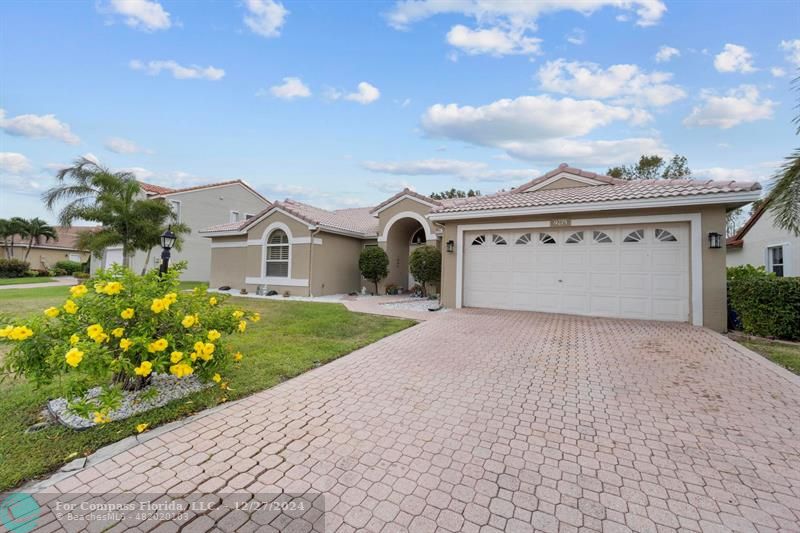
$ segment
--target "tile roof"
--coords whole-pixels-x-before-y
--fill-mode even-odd
[[[766,211],[769,204],[769,199],[762,201],[760,206],[756,209],[745,223],[739,228],[735,234],[727,238],[726,242],[726,246],[729,247],[739,248],[743,246],[744,242],[744,237],[763,215]]]
[[[443,213],[533,207],[541,207],[568,204],[596,203],[631,200],[684,197],[760,190],[760,184],[753,182],[682,180],[638,180],[628,181],[611,178],[613,182],[606,185],[595,185],[558,189],[539,190],[528,192],[519,189],[475,198],[461,199],[448,206],[444,206],[433,209],[433,213]]]
[[[80,234],[84,232],[91,232],[99,230],[101,226],[73,226],[69,227],[63,226],[55,226],[54,228],[58,236],[58,240],[45,241],[43,238],[38,245],[34,242],[32,248],[38,248],[59,249],[80,251],[77,247],[77,240]],[[15,247],[20,246],[27,246],[27,238],[22,238],[18,235],[15,235]]]
[[[143,182],[139,180],[139,184],[142,190],[149,194],[163,194],[174,191],[174,189],[169,188],[153,184]]]
[[[146,183],[139,181],[141,188],[146,192],[158,196],[168,195],[193,191],[234,184],[239,184],[246,188],[267,202],[267,199],[243,180],[236,179],[188,187],[180,188],[170,188],[152,184]]]
[[[369,207],[351,208],[335,210],[327,210],[292,200],[287,200],[275,202],[269,207],[247,220],[216,225],[200,231],[203,233],[226,232],[241,232],[257,222],[261,217],[274,208],[280,209],[311,225],[318,226],[324,229],[329,229],[351,233],[355,233],[365,236],[373,236],[377,234],[378,220],[371,212],[373,208]]]
[[[404,196],[410,196],[418,199],[424,202],[438,206],[442,205],[441,201],[429,197],[416,192],[408,188],[404,188],[404,189],[371,209],[372,213],[379,211],[384,207],[390,204],[396,200]]]
[[[611,184],[616,184],[623,183],[627,180],[624,180],[583,170],[578,168],[572,167],[563,162],[560,166],[514,189],[518,192],[525,191],[561,173],[566,173],[581,177]]]

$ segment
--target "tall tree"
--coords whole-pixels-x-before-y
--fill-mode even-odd
[[[11,228],[11,221],[7,219],[3,218],[0,221],[0,239],[2,240],[3,254],[7,259],[11,259],[11,248],[9,242],[10,237],[13,235]]]
[[[691,171],[688,166],[688,162],[685,156],[677,155],[673,156],[669,161],[665,161],[661,156],[655,155],[642,155],[637,163],[632,165],[617,166],[608,169],[607,175],[621,179],[632,180],[677,179],[684,179],[691,177]]]
[[[481,192],[477,190],[470,189],[467,191],[451,188],[452,189],[440,192],[434,192],[429,196],[433,199],[440,200],[444,199],[463,198],[481,196]]]
[[[18,217],[13,217],[10,219],[0,219],[0,238],[2,238],[3,246],[5,252],[6,258],[10,259],[14,258],[14,248],[17,237],[24,239],[28,237],[27,230],[27,222],[24,218]]]
[[[793,232],[796,236],[800,236],[800,148],[796,148],[786,159],[783,165],[771,182],[771,186],[767,198],[769,202],[769,209],[772,214],[777,227]],[[792,120],[797,126],[796,134],[800,136],[800,113]],[[795,89],[800,93],[800,76],[793,81]],[[797,107],[800,111],[800,102]]]
[[[28,242],[24,258],[27,261],[29,255],[33,244],[40,245],[43,238],[47,243],[51,240],[58,240],[58,235],[56,229],[51,226],[45,221],[37,217],[24,221],[26,236],[27,234]]]
[[[69,226],[76,220],[85,220],[99,223],[102,227],[96,231],[80,233],[78,240],[78,247],[91,251],[98,258],[109,246],[123,246],[123,266],[130,267],[132,253],[137,250],[149,250],[154,245],[153,233],[159,233],[175,217],[170,206],[162,200],[145,198],[141,193],[140,185],[133,174],[128,172],[113,172],[91,160],[80,158],[70,167],[61,170],[57,175],[58,184],[42,196],[48,208],[52,209],[61,202],[67,202],[59,213],[60,225]],[[173,231],[178,235],[189,230],[184,224],[173,224]]]

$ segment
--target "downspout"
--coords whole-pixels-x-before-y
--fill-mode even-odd
[[[445,225],[435,221],[433,221],[433,225],[440,227],[442,230],[441,238],[439,244],[440,244],[439,248],[442,259],[443,263],[446,252],[446,242],[444,242],[446,228]],[[438,304],[441,309],[442,305],[442,289],[444,285],[444,270],[442,267],[442,274],[440,277],[440,289],[438,292]]]
[[[314,237],[320,232],[320,228],[316,228],[310,232],[309,255],[308,277],[309,291],[309,296],[313,298],[314,296],[312,292],[313,282],[312,284],[313,264],[313,255]]]

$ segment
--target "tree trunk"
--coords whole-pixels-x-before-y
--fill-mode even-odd
[[[146,257],[144,263],[141,273],[142,276],[144,276],[148,267],[150,259],[152,248],[151,248],[147,250],[147,252]]]
[[[129,252],[128,246],[127,244],[123,244],[123,267],[128,268],[132,267],[131,266],[131,258]]]
[[[130,391],[140,390],[150,383],[152,374],[145,377],[137,376],[126,376],[124,373],[120,372],[113,377],[113,383],[121,385],[123,390]]]
[[[30,253],[33,241],[33,238],[31,238],[28,243],[28,245],[26,249],[26,254],[25,252],[24,260],[27,261]]]
[[[376,280],[374,280],[375,286],[375,294],[377,297],[378,293],[378,281]]]
[[[14,238],[12,235],[11,241],[11,245],[9,251],[9,259],[13,259],[14,257]]]

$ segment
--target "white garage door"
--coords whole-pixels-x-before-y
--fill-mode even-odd
[[[684,321],[689,320],[689,224],[657,224],[650,225],[554,229],[542,228],[519,230],[493,230],[464,233],[463,306],[537,311],[595,316]]]
[[[121,265],[123,262],[123,252],[122,248],[108,248],[105,250],[104,263],[103,268],[107,268],[115,264]]]

